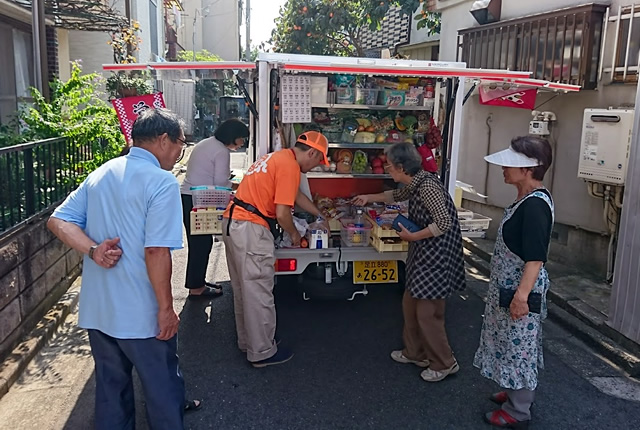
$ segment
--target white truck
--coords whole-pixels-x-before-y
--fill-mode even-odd
[[[104,71],[137,70],[151,70],[160,83],[167,80],[178,81],[235,77],[254,114],[251,119],[252,141],[247,151],[249,164],[261,156],[277,149],[287,140],[283,133],[283,123],[311,123],[313,114],[318,110],[327,111],[386,113],[393,115],[422,114],[433,118],[442,134],[440,175],[452,196],[456,195],[456,182],[463,103],[478,84],[506,85],[563,92],[577,91],[580,87],[529,79],[530,73],[501,70],[469,69],[464,63],[450,62],[357,58],[261,53],[255,63],[246,62],[117,64],[103,65]],[[354,294],[367,294],[366,285],[376,283],[395,283],[400,282],[407,251],[379,252],[371,246],[359,247],[339,246],[326,249],[284,248],[276,250],[276,276],[301,276],[311,271],[316,280],[321,279],[328,285],[337,277],[350,276],[350,282],[363,287],[353,289]],[[367,80],[430,79],[434,82],[434,103],[410,102],[401,97],[396,100],[375,98],[363,101],[329,96],[327,82],[335,76],[363,77]],[[333,197],[349,197],[356,193],[370,193],[394,186],[388,174],[364,173],[310,172],[307,176],[310,192],[330,191]],[[329,150],[382,150],[390,144],[386,142],[360,143],[346,142],[337,137],[329,138]],[[296,89],[282,86],[312,81],[309,93],[299,94]],[[389,91],[389,97],[397,96],[398,92]],[[440,102],[444,98],[443,109]]]

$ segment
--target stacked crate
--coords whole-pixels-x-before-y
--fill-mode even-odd
[[[370,240],[370,245],[379,252],[397,252],[408,251],[408,242],[401,240],[396,231],[392,229],[385,229],[376,222],[376,221],[369,217],[369,221],[373,226],[371,231]]]
[[[199,186],[195,187],[191,187],[193,203],[193,208],[190,214],[191,235],[222,234],[222,224],[223,214],[230,200],[232,190],[226,187],[208,186]]]

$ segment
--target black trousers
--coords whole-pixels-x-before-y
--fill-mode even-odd
[[[135,430],[134,392],[132,370],[134,366],[141,380],[145,398],[148,424],[152,430],[184,430],[183,423],[185,396],[184,381],[178,366],[177,345],[177,335],[167,341],[162,341],[155,338],[141,339],[119,339],[111,337],[100,331],[89,329],[89,340],[95,364],[96,391],[95,408],[95,428],[99,430]]]
[[[193,207],[191,195],[182,194],[183,220],[187,235],[188,255],[185,283],[185,287],[189,289],[197,289],[205,286],[206,275],[210,252],[211,252],[214,240],[212,235],[191,235],[190,230],[190,213]]]

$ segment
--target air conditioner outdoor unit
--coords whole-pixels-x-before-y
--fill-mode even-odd
[[[593,182],[617,185],[624,185],[626,176],[634,116],[634,109],[599,109],[587,108],[584,112],[578,177]]]

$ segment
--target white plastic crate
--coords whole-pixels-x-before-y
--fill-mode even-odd
[[[232,190],[226,187],[212,186],[196,186],[189,189],[192,191],[192,200],[194,208],[226,208],[229,203]]]
[[[466,220],[473,219],[474,215],[475,214],[471,211],[463,208],[458,208],[457,210],[458,218],[462,220]]]
[[[194,208],[190,213],[190,219],[191,235],[222,234],[222,223],[224,210],[211,208]]]
[[[371,231],[372,227],[368,221],[364,221],[364,227],[357,227],[353,225],[354,219],[341,219],[341,238],[344,245],[348,247],[364,247],[369,246]]]
[[[489,226],[492,219],[479,214],[474,213],[472,219],[461,219],[459,220],[461,231],[479,231],[488,230]]]

